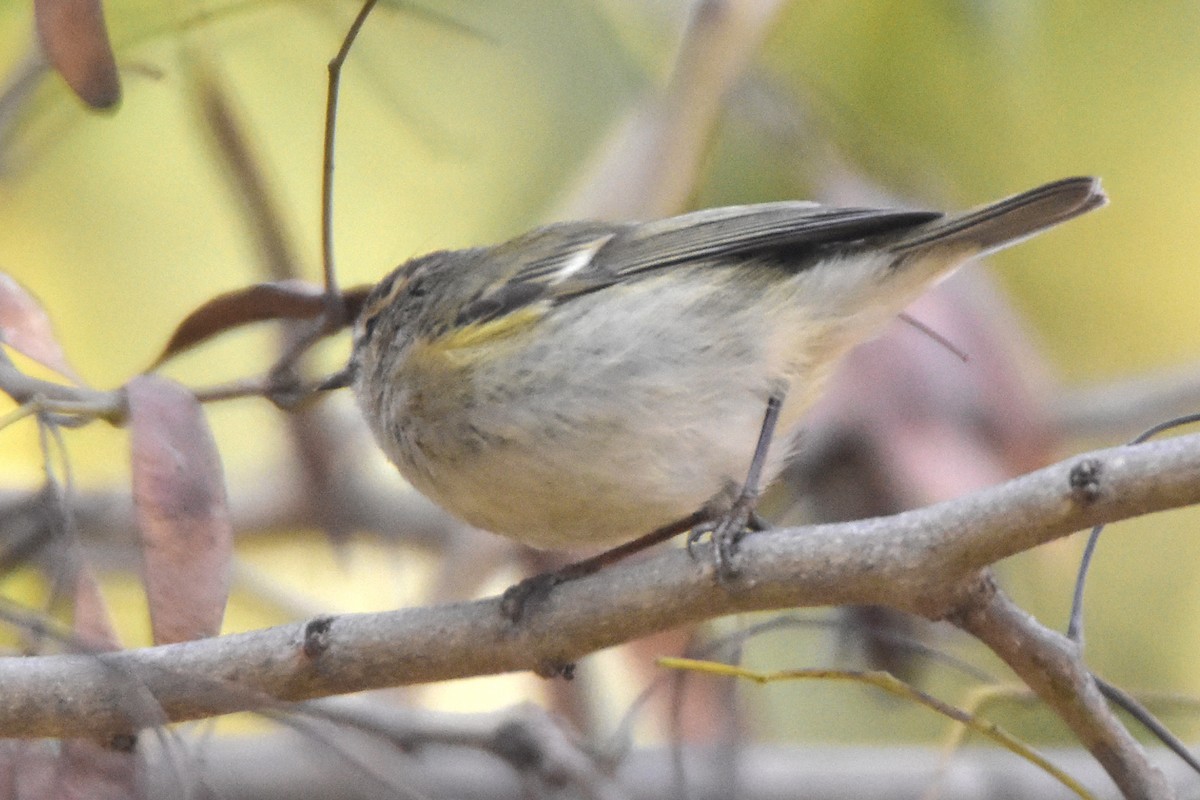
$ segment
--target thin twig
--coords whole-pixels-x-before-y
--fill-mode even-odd
[[[328,81],[323,154],[322,187],[322,249],[324,278],[327,302],[327,313],[331,318],[335,309],[332,305],[340,295],[336,274],[333,247],[333,186],[337,115],[342,67],[366,19],[376,4],[377,0],[367,0],[352,23],[339,50],[328,66],[329,77]]]

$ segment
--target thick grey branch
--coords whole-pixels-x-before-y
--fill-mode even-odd
[[[887,518],[774,531],[745,538],[740,555],[741,578],[731,586],[716,583],[709,560],[693,561],[683,550],[668,550],[639,563],[620,565],[558,587],[516,627],[501,616],[497,599],[369,614],[348,615],[195,642],[94,656],[65,655],[0,660],[0,734],[7,736],[73,736],[110,733],[134,727],[122,699],[133,686],[152,694],[171,720],[190,719],[252,707],[375,688],[521,670],[551,674],[586,654],[658,631],[741,611],[839,604],[882,604],[939,619],[960,606],[963,584],[992,562],[1091,525],[1200,502],[1200,434],[1165,441],[1097,451],[960,499]]]

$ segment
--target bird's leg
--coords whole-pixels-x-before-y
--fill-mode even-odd
[[[705,535],[710,535],[713,545],[713,557],[718,579],[724,582],[736,577],[737,571],[734,560],[739,542],[747,532],[764,530],[767,526],[754,510],[762,491],[762,473],[783,403],[783,394],[777,393],[769,397],[766,410],[746,480],[730,508],[717,519],[707,521],[691,530],[687,539],[688,551],[692,552],[695,544]]]
[[[754,510],[761,493],[762,472],[783,402],[783,394],[773,394],[768,400],[767,407],[746,480],[730,508],[714,520],[712,510],[702,509],[686,517],[656,529],[645,535],[589,558],[525,579],[506,590],[501,598],[501,611],[510,621],[519,622],[529,603],[544,599],[555,586],[593,573],[630,555],[686,532],[689,553],[703,536],[710,535],[714,546],[714,562],[718,579],[724,582],[737,576],[733,561],[740,540],[746,532],[764,530],[767,526]]]
[[[689,516],[658,528],[643,536],[583,560],[525,579],[506,590],[501,599],[501,612],[514,623],[520,620],[528,603],[544,599],[555,586],[593,573],[628,556],[693,529],[710,517],[709,512],[701,510]]]

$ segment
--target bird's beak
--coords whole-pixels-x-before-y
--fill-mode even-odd
[[[328,391],[340,389],[348,387],[354,382],[358,372],[358,365],[357,361],[352,359],[345,368],[329,376],[317,386],[317,391]]]

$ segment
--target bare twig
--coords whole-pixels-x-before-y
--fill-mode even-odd
[[[1065,434],[1078,437],[1127,438],[1139,429],[1143,429],[1169,418],[1193,412],[1200,408],[1200,365],[1191,364],[1133,378],[1065,390],[1055,402],[1056,416]]]
[[[367,0],[353,21],[337,53],[328,65],[327,101],[323,150],[322,193],[322,256],[328,316],[333,317],[340,308],[338,304],[338,289],[333,248],[333,179],[335,163],[337,109],[342,68],[363,25],[376,4],[376,0]]]
[[[388,480],[388,476],[370,468],[373,464],[352,447],[345,452],[339,451],[325,454],[338,462],[337,508],[341,528],[371,532],[389,541],[402,541],[408,545],[436,552],[441,550],[449,540],[468,530],[466,525],[453,519],[416,492],[402,490],[399,480]],[[298,475],[289,471],[276,469],[235,480],[230,487],[231,511],[237,535],[246,538],[304,527],[313,523]],[[130,547],[134,541],[134,521],[128,488],[107,490],[81,490],[63,500],[76,520],[82,542],[88,547]],[[20,531],[29,529],[45,503],[38,500],[38,491],[0,490],[0,536],[10,543],[23,539]],[[339,427],[334,430],[340,444],[355,443],[354,433]]]
[[[115,422],[122,420],[126,412],[124,396],[118,391],[102,391],[30,377],[21,372],[0,347],[0,390],[8,395],[19,404],[29,406],[31,411],[55,413],[87,420],[100,418]]]

